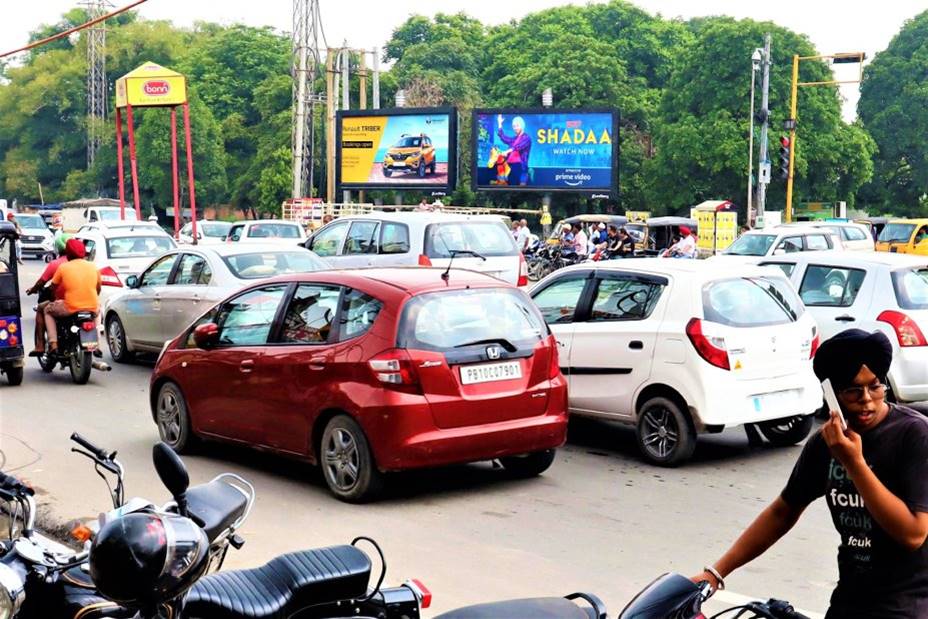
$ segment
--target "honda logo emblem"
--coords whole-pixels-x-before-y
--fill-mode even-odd
[[[499,359],[501,355],[501,351],[500,347],[496,346],[491,346],[486,349],[487,356],[490,360],[494,360]]]

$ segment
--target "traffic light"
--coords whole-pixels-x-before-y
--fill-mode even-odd
[[[790,154],[790,138],[787,136],[780,136],[779,163],[780,165],[779,170],[780,178],[785,181],[789,176]]]

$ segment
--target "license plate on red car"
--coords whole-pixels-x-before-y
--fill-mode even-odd
[[[522,371],[520,361],[508,361],[508,362],[463,366],[460,368],[461,376],[461,383],[465,385],[508,380],[517,379],[522,378]]]

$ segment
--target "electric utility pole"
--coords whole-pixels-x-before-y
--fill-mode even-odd
[[[766,194],[767,185],[770,183],[771,169],[768,150],[769,104],[769,74],[771,63],[770,57],[771,35],[767,33],[764,40],[764,45],[761,62],[762,76],[762,98],[760,115],[762,120],[760,138],[760,146],[758,170],[757,216],[762,222],[765,214]]]

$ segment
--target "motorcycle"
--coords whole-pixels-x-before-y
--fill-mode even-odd
[[[574,252],[565,252],[560,245],[544,245],[537,249],[532,257],[527,259],[528,277],[530,281],[537,281],[545,277],[556,270],[581,262],[584,258]]]
[[[59,364],[62,369],[68,367],[74,384],[85,385],[89,380],[92,368],[102,371],[111,371],[111,366],[93,357],[100,351],[95,316],[92,312],[78,312],[67,317],[55,319],[58,338],[58,349],[53,352],[49,349],[47,333],[46,334],[45,353],[37,357],[43,373],[51,373]]]

